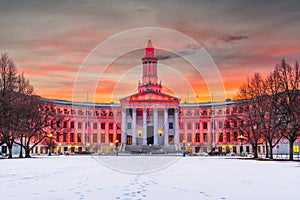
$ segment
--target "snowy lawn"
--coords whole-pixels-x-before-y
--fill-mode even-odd
[[[279,162],[244,160],[208,157],[192,157],[132,156],[105,156],[101,157],[93,156],[53,156],[51,157],[40,157],[29,159],[0,160],[0,199],[6,199],[10,200],[17,199],[60,199],[64,200],[69,199],[156,199],[184,199],[188,200],[211,199],[300,199],[300,162]]]

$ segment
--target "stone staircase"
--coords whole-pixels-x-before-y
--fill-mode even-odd
[[[174,145],[162,146],[164,145],[151,145],[153,146],[145,145],[126,145],[125,150],[125,151],[130,153],[134,153],[157,154],[161,154],[176,153],[178,152],[175,147]]]

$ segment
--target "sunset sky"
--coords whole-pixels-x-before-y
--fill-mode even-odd
[[[253,1],[221,0],[204,1],[198,0],[149,0],[145,1],[129,0],[68,0],[64,1],[56,0],[49,1],[37,0],[2,0],[0,4],[0,53],[6,52],[15,62],[19,71],[23,71],[35,88],[35,93],[46,98],[86,101],[86,93],[89,93],[89,101],[102,102],[117,102],[121,98],[136,92],[138,81],[141,77],[141,58],[149,36],[151,34],[154,47],[158,48],[156,55],[160,58],[158,68],[158,74],[166,93],[177,96],[184,102],[210,101],[212,91],[216,97],[216,101],[224,100],[218,92],[210,90],[207,84],[214,77],[204,77],[206,69],[202,69],[204,73],[196,73],[190,63],[167,49],[191,53],[192,49],[180,49],[181,40],[172,35],[167,36],[145,30],[139,37],[126,33],[118,43],[110,43],[111,48],[90,60],[92,51],[102,47],[108,39],[129,30],[146,27],[159,27],[177,31],[191,38],[201,45],[215,64],[223,80],[226,98],[232,98],[246,78],[255,72],[259,72],[266,75],[272,70],[273,66],[283,58],[292,64],[300,58],[300,3],[296,0],[292,1],[260,0]],[[119,55],[116,60],[112,60],[113,50],[121,47],[132,48],[132,51]],[[93,79],[97,80],[97,86],[95,91],[84,88]],[[101,65],[104,61],[112,63],[105,70],[105,74],[99,74],[99,69],[105,69]],[[74,98],[74,90],[80,92],[80,97]],[[91,65],[84,65],[85,61],[90,61]],[[165,42],[173,40],[173,44]],[[87,71],[81,71],[85,66]],[[136,44],[131,41],[138,40]]]

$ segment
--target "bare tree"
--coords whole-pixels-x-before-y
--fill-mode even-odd
[[[285,138],[289,141],[289,159],[293,161],[293,147],[294,143],[300,135],[300,119],[299,104],[300,98],[299,100],[300,94],[300,72],[299,67],[297,61],[293,67],[291,66],[283,59],[278,67],[277,65],[279,78],[281,83],[281,88],[277,95],[279,99],[280,116],[282,121],[285,125],[285,130],[283,134]]]
[[[55,116],[55,110],[53,109],[53,105],[49,102],[45,101],[38,96],[33,96],[33,95],[28,98],[26,102],[27,106],[23,116],[22,115],[23,120],[22,121],[21,130],[23,138],[22,142],[14,142],[21,146],[25,149],[25,157],[30,157],[30,152],[47,137],[50,132],[54,132],[58,129],[52,127],[50,122]]]
[[[265,115],[263,119],[264,121],[264,137],[269,147],[270,153],[270,159],[273,159],[273,149],[281,140],[283,136],[282,131],[284,127],[281,119],[279,102],[280,98],[278,94],[282,85],[278,71],[278,69],[276,66],[275,68],[267,78],[265,81],[266,97],[267,97],[265,102],[263,105],[263,110],[265,111]]]
[[[258,158],[258,146],[261,141],[263,137],[263,131],[264,123],[262,119],[264,115],[263,104],[265,100],[265,92],[263,79],[259,73],[255,73],[253,77],[247,79],[247,82],[241,86],[239,92],[237,96],[239,100],[239,106],[243,108],[244,118],[242,123],[238,127],[242,135],[246,137],[247,141],[252,145],[254,153],[254,158]]]
[[[6,143],[9,151],[9,158],[12,158],[12,148],[16,137],[15,126],[13,123],[13,118],[15,106],[14,104],[15,96],[15,92],[17,85],[17,70],[13,61],[9,58],[7,54],[2,54],[0,60],[0,75],[1,73],[0,82],[0,131],[2,143]]]

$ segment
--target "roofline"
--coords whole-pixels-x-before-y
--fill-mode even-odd
[[[42,98],[46,101],[51,102],[55,104],[62,105],[74,106],[91,107],[121,107],[121,104],[113,103],[99,103],[83,102],[74,102],[65,100],[51,99]]]
[[[64,100],[53,99],[49,99],[43,98],[43,100],[54,103],[54,104],[70,106],[93,107],[111,107],[120,108],[122,104],[118,103],[99,103],[81,102],[75,102]],[[226,101],[222,102],[207,102],[201,103],[203,102],[195,103],[182,103],[176,104],[180,107],[213,107],[231,105],[236,104],[240,101]]]

